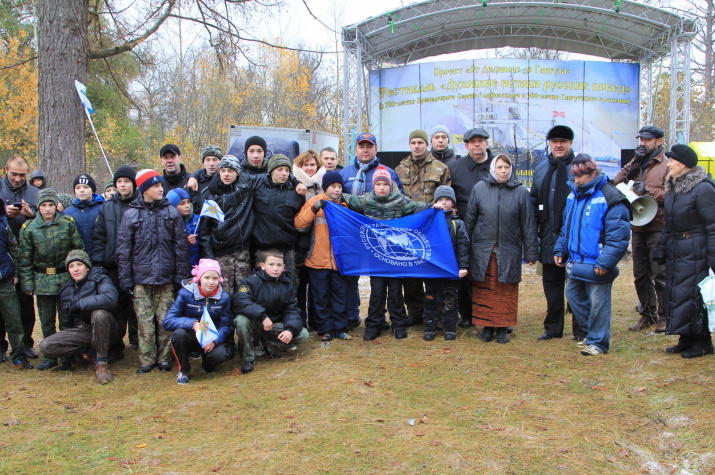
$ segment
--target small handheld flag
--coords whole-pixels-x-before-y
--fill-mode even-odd
[[[223,223],[224,221],[224,212],[220,208],[216,202],[212,200],[206,200],[203,205],[200,214],[201,217],[205,216],[216,219]]]
[[[197,339],[201,347],[204,347],[210,343],[218,339],[219,335],[217,330],[208,312],[207,307],[205,307],[201,318],[199,322],[199,329],[196,331]]]

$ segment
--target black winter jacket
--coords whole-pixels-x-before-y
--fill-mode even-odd
[[[183,164],[180,164],[180,170],[178,174],[172,175],[167,175],[166,171],[163,172],[163,178],[164,182],[163,187],[163,194],[165,197],[168,193],[170,191],[177,188],[181,188],[186,187],[189,176],[190,176]]]
[[[204,197],[203,196],[203,191],[207,188],[213,177],[206,174],[206,170],[203,167],[192,174],[191,177],[195,178],[197,182],[197,191],[187,190],[190,195],[194,213],[198,215],[200,214],[203,204]]]
[[[269,248],[273,247],[281,249],[294,248],[299,234],[294,225],[295,217],[305,203],[305,197],[297,194],[293,185],[290,181],[282,184],[273,182],[270,175],[261,175],[261,181],[255,192],[254,207],[253,212],[256,218],[255,226],[252,235],[257,248]]]
[[[37,217],[37,206],[36,199],[39,189],[31,185],[26,180],[23,185],[16,189],[12,187],[6,174],[0,182],[0,198],[5,202],[6,207],[24,200],[29,206]],[[24,215],[20,214],[12,218],[8,218],[8,222],[14,236],[19,239],[22,224],[34,218],[26,218]]]
[[[548,159],[535,166],[530,193],[530,197],[534,219],[538,228],[537,231],[540,242],[540,252],[539,261],[545,264],[555,265],[554,256],[554,249],[557,240],[561,232],[561,228],[554,230],[553,201],[553,192],[547,197],[541,196],[541,192],[542,184],[549,167]],[[544,216],[544,213],[539,211],[543,208],[544,203],[548,198],[549,204],[548,209],[552,211],[549,216]],[[571,166],[566,166],[568,178],[567,183],[573,181],[573,175],[571,171]],[[550,189],[554,190],[557,173],[555,171],[552,175]]]
[[[222,184],[220,176],[217,172],[203,193],[204,200],[214,200],[225,214],[223,223],[211,218],[201,218],[199,233],[200,253],[201,257],[213,259],[230,254],[237,251],[248,250],[256,218],[252,208],[253,206],[255,190],[261,178],[241,173],[235,182],[229,185]]]
[[[493,158],[491,150],[487,148],[487,157],[482,163],[478,163],[468,155],[466,155],[448,164],[451,177],[451,186],[455,192],[457,201],[456,205],[457,211],[461,216],[466,216],[466,209],[472,190],[476,184],[485,179],[490,173],[490,166]]]
[[[445,212],[448,227],[459,269],[469,269],[470,260],[469,259],[469,249],[470,243],[468,234],[463,220],[451,210]]]
[[[166,198],[156,202],[146,203],[140,195],[135,201],[131,202],[123,217],[118,234],[116,255],[118,264],[120,290],[132,289],[136,284],[153,286],[174,283],[179,283],[190,276],[189,255],[189,244],[183,219],[179,213]]]
[[[297,307],[297,292],[295,286],[291,283],[290,274],[285,272],[277,278],[270,277],[260,267],[256,267],[251,275],[242,281],[237,292],[232,295],[232,311],[234,316],[240,314],[259,324],[267,317],[274,323],[282,322],[285,330],[289,330],[296,337],[303,328],[303,322]]]
[[[63,330],[91,324],[91,313],[95,310],[112,310],[116,308],[118,300],[118,292],[111,279],[101,268],[93,267],[82,281],[76,282],[72,279],[61,287],[59,291],[59,296],[61,304],[60,313],[60,329]],[[73,304],[78,307],[79,311],[72,310]]]
[[[484,281],[486,271],[494,246],[497,245],[498,282],[511,284],[520,282],[522,257],[528,262],[538,260],[538,243],[535,225],[528,192],[514,175],[504,184],[499,184],[491,175],[483,181],[477,184],[472,191],[467,209],[465,223],[471,242],[470,278],[476,282]]]
[[[116,250],[117,235],[124,213],[131,202],[137,199],[139,191],[135,190],[130,197],[123,199],[118,191],[116,192],[111,200],[106,201],[100,208],[97,217],[92,237],[93,249],[92,261],[94,265],[104,267],[108,269],[113,269],[117,267]]]
[[[666,296],[667,334],[694,336],[708,334],[708,318],[698,283],[708,276],[710,267],[715,269],[715,182],[701,166],[696,167],[675,178],[667,177],[665,184],[665,225],[661,235],[659,244],[654,254],[654,260],[666,263]]]

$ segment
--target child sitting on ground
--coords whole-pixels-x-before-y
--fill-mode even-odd
[[[431,208],[431,204],[411,200],[402,194],[396,184],[393,184],[389,170],[380,165],[373,174],[373,190],[360,196],[343,194],[343,198],[350,209],[371,218],[379,220],[391,220],[419,212]],[[365,321],[366,330],[363,339],[368,341],[374,340],[380,335],[385,317],[385,304],[386,300],[392,326],[392,330],[396,339],[402,339],[407,337],[407,317],[404,306],[404,299],[402,291],[402,282],[401,278],[370,276],[371,292],[367,317]],[[441,205],[434,204],[435,208],[441,209]]]
[[[297,292],[288,273],[284,273],[285,265],[282,252],[275,249],[269,249],[262,252],[259,257],[260,263],[250,276],[242,281],[237,292],[232,296],[232,312],[237,315],[234,320],[239,346],[243,359],[241,371],[247,373],[253,371],[255,357],[253,341],[254,336],[264,339],[268,358],[280,358],[280,351],[294,351],[298,345],[306,341],[309,335],[308,330],[303,327],[303,323],[297,307]]]
[[[434,279],[425,279],[424,326],[425,324],[424,340],[429,341],[436,339],[436,331],[437,321],[441,313],[445,332],[445,340],[456,340],[456,327],[458,319],[458,293],[459,281],[442,278]],[[453,211],[453,207],[456,202],[456,196],[451,186],[441,185],[436,189],[434,197],[435,203],[441,205],[445,213],[452,244],[457,260],[460,278],[466,277],[469,266],[469,240],[464,223]]]
[[[212,374],[218,366],[229,358],[229,354],[224,343],[232,335],[231,320],[231,303],[229,295],[218,285],[223,281],[218,261],[210,259],[201,259],[198,265],[192,269],[193,279],[185,281],[175,301],[164,318],[163,324],[164,330],[171,331],[171,347],[178,365],[177,383],[183,385],[189,382],[190,363],[189,359],[191,352],[198,352],[202,361],[202,371],[207,374]],[[200,323],[205,307],[219,335],[215,340],[201,347],[196,334],[200,327]]]

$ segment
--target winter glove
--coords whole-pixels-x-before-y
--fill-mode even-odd
[[[643,196],[647,194],[647,190],[646,185],[642,182],[638,181],[633,184],[632,190],[637,194],[640,196]]]
[[[312,206],[312,211],[316,214],[323,208],[325,207],[325,200],[320,199],[322,200],[316,200]]]
[[[637,162],[641,162],[643,158],[647,155],[647,150],[645,146],[641,145],[635,149],[635,157]]]

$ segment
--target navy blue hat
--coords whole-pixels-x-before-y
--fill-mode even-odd
[[[166,196],[172,206],[177,207],[179,203],[185,199],[190,199],[189,193],[182,188],[177,188],[169,191]]]
[[[324,174],[322,181],[322,189],[325,190],[331,185],[335,183],[339,183],[344,186],[344,181],[342,175],[337,171],[329,171]]]

